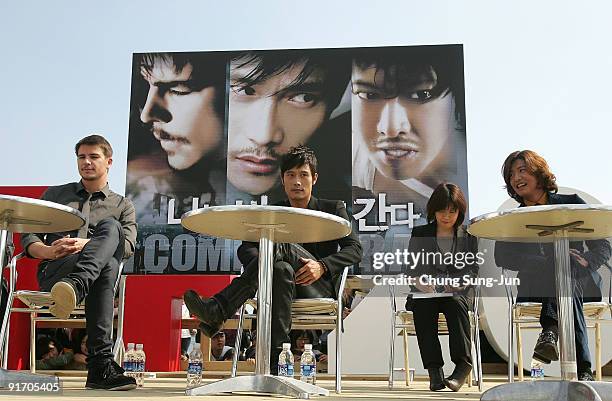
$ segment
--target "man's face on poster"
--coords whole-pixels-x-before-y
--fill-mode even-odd
[[[141,113],[142,122],[152,125],[152,132],[167,155],[169,165],[176,170],[187,169],[214,151],[222,143],[223,123],[214,106],[216,96],[220,96],[217,89],[213,86],[200,87],[191,80],[193,70],[193,66],[188,63],[178,71],[171,59],[157,57],[154,61],[153,66],[150,71],[141,67],[141,74],[148,83],[149,87],[147,98]]]
[[[437,77],[432,68],[428,66],[422,66],[411,71],[394,65],[383,69],[373,65],[364,67],[354,63],[352,71],[352,108],[353,128],[367,148],[370,159],[378,171],[386,177],[398,180],[417,178],[428,171],[435,170],[447,156],[445,150],[455,126],[454,105],[451,93],[436,94]]]
[[[267,192],[280,182],[280,159],[290,148],[307,142],[324,121],[327,115],[328,101],[323,96],[326,73],[322,68],[316,68],[303,80],[297,79],[304,68],[304,62],[297,63],[260,81],[243,82],[256,66],[257,60],[247,64],[241,59],[231,61],[230,76],[228,148],[227,177],[231,184],[241,191],[254,195],[259,195]]]

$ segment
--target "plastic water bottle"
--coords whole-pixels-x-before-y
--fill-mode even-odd
[[[124,354],[123,361],[123,368],[125,372],[125,375],[129,377],[135,377],[134,370],[134,362],[135,344],[133,343],[128,343],[128,347],[126,353]]]
[[[305,344],[304,347],[305,349],[301,356],[301,362],[300,360],[301,370],[301,375],[300,380],[304,382],[309,383],[314,385],[316,382],[316,359],[314,354],[312,350],[312,344]]]
[[[532,359],[531,364],[531,380],[533,381],[540,380],[544,378],[544,373],[542,365],[542,363],[536,359]]]
[[[144,374],[145,370],[146,356],[143,348],[143,344],[136,344],[136,350],[134,354],[135,373],[136,383],[138,387],[143,387],[144,381]]]
[[[187,370],[187,387],[190,388],[199,386],[201,383],[203,366],[202,357],[202,353],[198,347],[195,347],[189,355],[188,367]]]
[[[291,352],[290,348],[291,344],[289,343],[283,343],[283,347],[282,351],[279,356],[278,365],[278,376],[287,377],[293,378],[294,374],[294,358]]]

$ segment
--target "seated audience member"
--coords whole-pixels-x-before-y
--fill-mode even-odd
[[[316,341],[315,333],[311,330],[298,330],[292,332],[292,352],[296,361],[300,360],[305,348],[304,345],[307,344],[312,344],[313,348],[312,350],[315,355],[316,360],[319,362],[327,362],[327,355],[323,353],[318,349],[316,347],[316,343],[319,341]]]
[[[470,235],[462,225],[467,208],[466,200],[460,188],[453,183],[442,183],[436,187],[426,205],[428,225],[414,227],[409,244],[409,252],[439,254],[443,257],[425,259],[409,273],[417,278],[416,291],[408,296],[406,310],[412,310],[419,349],[423,365],[428,371],[430,379],[430,391],[438,391],[447,387],[454,391],[458,391],[462,387],[472,368],[469,312],[472,308],[475,293],[471,287],[463,285],[463,275],[476,276],[479,267],[475,264],[461,264],[450,261],[444,255],[450,252],[454,255],[478,252],[476,239]],[[449,378],[443,378],[443,359],[438,334],[438,313],[443,313],[447,321],[451,359],[456,366]],[[431,293],[443,293],[434,297]]]
[[[247,347],[244,353],[244,360],[246,361],[250,361],[254,362],[255,361],[256,353],[256,347],[257,335],[256,331],[252,331],[251,336],[251,343],[249,347]]]
[[[188,360],[189,351],[192,340],[192,335],[196,330],[192,330],[183,328],[181,331],[181,359]],[[182,319],[189,319],[190,317],[187,307],[183,303],[182,308]]]
[[[294,298],[336,298],[336,281],[345,267],[361,261],[362,247],[356,235],[353,231],[348,236],[335,240],[316,243],[298,244],[286,243],[274,245],[274,254],[271,319],[271,347],[270,368],[272,373],[276,373],[278,357],[282,349],[282,344],[290,342],[289,336],[291,328],[291,305]],[[225,288],[211,298],[201,299],[195,291],[189,290],[184,295],[185,302],[191,313],[201,321],[200,327],[207,336],[212,337],[222,326],[224,321],[233,316],[246,300],[254,296],[258,285],[258,273],[259,255],[258,244],[244,241],[238,250],[239,259],[245,267],[242,275],[236,278]],[[350,221],[343,201],[319,199],[311,195],[318,178],[317,159],[312,150],[304,146],[299,146],[292,149],[281,158],[281,180],[288,199],[276,205],[322,211],[336,215]]]
[[[87,370],[86,361],[88,355],[87,342],[87,338],[88,338],[86,330],[78,329],[80,330],[72,330],[72,350],[74,354],[73,361],[68,365],[68,369],[81,370]]]
[[[72,351],[68,350],[64,352],[60,352],[63,350],[58,350],[56,346],[56,342],[52,337],[44,336],[38,339],[36,343],[36,359],[35,366],[37,370],[64,370],[73,360],[74,355]]]
[[[74,147],[80,181],[47,188],[41,199],[77,208],[83,213],[86,223],[78,230],[63,233],[41,234],[34,233],[22,235],[21,242],[26,254],[30,257],[40,259],[37,276],[41,290],[50,291],[53,302],[49,310],[52,314],[62,319],[68,318],[76,306],[85,300],[85,312],[89,354],[87,360],[88,374],[85,387],[94,389],[125,390],[136,388],[135,378],[123,375],[124,371],[113,359],[112,327],[114,308],[114,286],[118,276],[119,267],[122,260],[132,255],[136,238],[135,211],[131,201],[109,189],[108,180],[109,170],[113,162],[111,144],[100,135],[90,135],[80,140]]]
[[[218,331],[211,339],[211,356],[212,360],[218,361],[231,360],[234,354],[234,348],[226,345],[226,336],[224,331]]]
[[[517,296],[517,302],[540,302],[542,306],[539,319],[542,329],[534,349],[533,357],[546,364],[559,359],[559,353],[557,345],[558,335],[558,322],[556,298],[554,250],[553,244],[522,243],[497,241],[495,247],[495,261],[498,266],[518,272],[517,278],[520,279]],[[602,279],[597,270],[611,258],[611,247],[609,241],[603,240],[572,241],[569,245],[573,290],[572,294],[577,368],[578,380],[583,381],[593,381],[586,325],[583,310],[584,299],[600,299],[601,293]],[[582,204],[586,202],[576,194],[566,195],[559,194],[555,176],[551,171],[545,159],[532,150],[514,151],[506,159],[502,167],[502,173],[508,194],[519,203],[519,207],[541,205]]]

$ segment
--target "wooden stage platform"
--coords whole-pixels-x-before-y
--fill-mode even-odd
[[[62,371],[57,374],[61,376],[62,388],[61,394],[12,394],[6,391],[0,391],[0,397],[4,400],[18,400],[22,401],[47,399],[52,400],[116,400],[120,399],[156,401],[191,400],[198,398],[205,400],[227,400],[244,401],[271,400],[270,396],[239,394],[227,394],[211,396],[191,397],[185,396],[185,374],[180,372],[172,373],[159,373],[155,379],[146,379],[143,388],[127,391],[115,392],[85,389],[85,372],[70,372],[71,376],[64,376]],[[355,401],[412,400],[480,400],[480,394],[476,386],[470,387],[464,386],[461,391],[456,393],[449,390],[438,392],[431,392],[428,388],[428,382],[425,377],[418,377],[410,389],[406,388],[403,381],[396,380],[394,390],[388,390],[386,378],[382,377],[363,376],[347,377],[343,382],[343,393],[339,395],[333,392],[334,386],[333,376],[321,375],[316,383],[330,390],[330,397],[314,397],[311,399]],[[506,377],[502,375],[485,375],[484,390],[506,382]],[[208,372],[207,377],[203,382],[211,382],[216,380],[214,372]]]

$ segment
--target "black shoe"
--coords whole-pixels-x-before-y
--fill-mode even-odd
[[[203,322],[200,322],[198,327],[203,334],[212,339],[216,333],[217,334],[220,330],[221,328],[220,326],[214,327],[211,326]]]
[[[91,389],[99,389],[115,391],[116,390],[129,390],[134,389],[137,387],[135,378],[125,376],[122,368],[112,360],[108,360],[103,364],[93,367],[88,370],[86,385],[85,387]]]
[[[454,370],[450,376],[444,380],[444,383],[447,387],[456,392],[465,384],[466,380],[470,373],[472,369],[472,365],[466,362],[462,362],[456,366]]]
[[[548,364],[552,361],[557,361],[559,358],[559,353],[557,345],[558,335],[550,330],[547,330],[540,333],[538,340],[534,349],[533,357],[546,364]]]
[[[202,299],[194,290],[189,290],[184,293],[183,299],[190,313],[195,316],[201,321],[200,328],[206,336],[210,338],[220,330],[225,319],[223,312],[218,302],[213,298]]]
[[[446,387],[444,383],[444,377],[442,368],[428,368],[428,372],[430,380],[430,385],[429,387],[431,391],[438,391],[443,389]]]
[[[581,381],[593,381],[595,380],[590,370],[585,371],[579,372],[578,376],[578,380]]]

